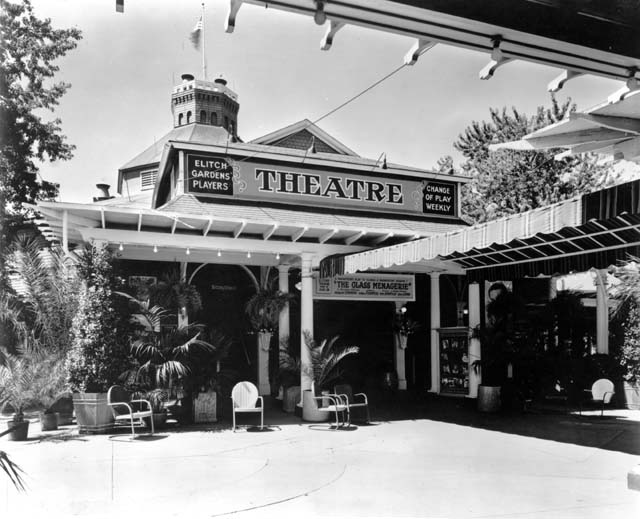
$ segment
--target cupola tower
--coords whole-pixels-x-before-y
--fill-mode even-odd
[[[213,81],[197,80],[190,74],[182,74],[182,84],[174,87],[171,98],[171,104],[174,123],[174,128],[192,124],[197,124],[217,126],[224,128],[234,137],[238,135],[237,119],[239,108],[237,100],[237,94],[227,87],[227,81],[222,78],[218,78]]]

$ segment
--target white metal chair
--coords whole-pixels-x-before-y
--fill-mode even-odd
[[[370,423],[370,416],[367,396],[363,393],[358,393],[354,394],[350,385],[346,384],[343,384],[334,386],[334,393],[343,398],[341,403],[345,403],[348,407],[350,417],[353,421],[353,415],[351,412],[352,409],[364,409],[366,412],[366,424]]]
[[[148,400],[138,399],[131,399],[131,393],[126,390],[121,386],[116,385],[109,388],[107,396],[108,404],[111,408],[116,425],[120,422],[128,422],[131,427],[132,438],[135,439],[135,431],[134,426],[146,426],[143,418],[149,418],[151,429],[151,435],[155,434],[154,427],[152,407]],[[143,404],[146,408],[142,410],[142,405],[138,406],[134,404]]]
[[[600,405],[601,413],[601,417],[603,416],[604,406],[610,403],[612,398],[615,393],[614,389],[614,385],[612,381],[603,378],[595,381],[590,390],[586,389],[583,391],[591,394],[591,398],[588,403]],[[582,414],[583,401],[581,399],[580,404],[580,414]]]
[[[348,403],[345,397],[335,394],[323,394],[319,395],[316,393],[315,382],[312,381],[311,388],[311,399],[317,407],[317,410],[321,412],[335,413],[336,422],[334,431],[342,427],[350,427],[350,415]]]
[[[234,433],[236,429],[236,413],[260,412],[261,420],[260,430],[264,429],[264,402],[263,397],[258,394],[258,390],[255,385],[247,381],[243,381],[238,383],[233,387],[231,395],[232,403],[233,427]],[[258,401],[261,403],[257,406]]]

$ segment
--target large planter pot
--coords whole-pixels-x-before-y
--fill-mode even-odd
[[[41,412],[39,416],[41,427],[41,431],[50,431],[58,429],[58,418],[57,413],[47,413]]]
[[[302,420],[309,422],[324,422],[329,420],[329,411],[319,411],[317,405],[318,401],[314,399],[311,390],[303,390],[303,399]]]
[[[108,406],[107,393],[73,393],[73,404],[80,433],[89,433],[94,434],[107,433],[111,431],[113,427],[113,415],[110,407]]]
[[[299,403],[300,399],[301,390],[300,386],[292,386],[284,389],[283,404],[283,411],[289,413],[294,413],[296,409],[296,405]]]
[[[631,384],[631,383],[625,381],[623,384],[623,392],[624,404],[627,409],[640,409],[640,383]]]
[[[69,413],[56,412],[57,420],[57,426],[71,425],[73,422],[73,412]]]
[[[153,421],[154,428],[155,430],[165,428],[168,415],[168,413],[163,412],[159,413],[153,413],[152,417]],[[149,418],[143,418],[146,424],[150,429],[150,423]]]
[[[16,427],[13,431],[8,434],[8,439],[12,441],[23,441],[27,439],[28,435],[29,420],[17,421],[11,420],[7,422],[7,428],[10,429]]]
[[[488,386],[480,385],[478,388],[477,409],[482,412],[493,413],[500,411],[501,405],[501,386]]]

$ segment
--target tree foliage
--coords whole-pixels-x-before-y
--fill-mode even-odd
[[[562,150],[530,151],[519,151],[509,150],[489,151],[489,145],[521,139],[524,135],[561,120],[576,108],[569,100],[561,104],[552,96],[550,107],[540,106],[531,117],[513,108],[491,109],[489,120],[479,122],[475,121],[460,134],[453,146],[466,158],[461,170],[472,178],[462,191],[462,211],[472,222],[483,222],[499,217],[518,213],[566,199],[602,186],[606,183],[610,172],[609,167],[598,163],[597,156],[568,157],[558,161],[553,158]],[[438,164],[439,171],[449,170],[452,164],[450,157],[443,157]]]
[[[83,392],[106,392],[133,364],[129,353],[128,338],[131,331],[128,316],[113,288],[119,288],[119,280],[114,269],[112,256],[108,249],[99,245],[93,245],[88,247],[80,254],[77,266],[79,276],[83,285],[80,292],[79,307],[72,326],[72,344],[66,360],[71,390]]]
[[[64,82],[52,83],[52,79],[59,69],[53,62],[76,47],[82,33],[77,29],[54,29],[49,19],[41,20],[36,17],[29,0],[16,3],[0,0],[0,36],[1,40],[0,57],[1,68],[0,81],[0,268],[4,274],[3,264],[5,245],[13,229],[22,221],[27,210],[24,204],[55,196],[57,189],[54,184],[39,180],[37,161],[69,160],[74,147],[65,142],[65,137],[61,132],[61,119],[45,120],[43,112],[53,110],[70,85]]]

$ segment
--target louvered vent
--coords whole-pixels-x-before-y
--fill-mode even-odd
[[[148,171],[143,171],[141,174],[141,190],[150,190],[154,188],[157,175],[157,170],[152,170]]]

